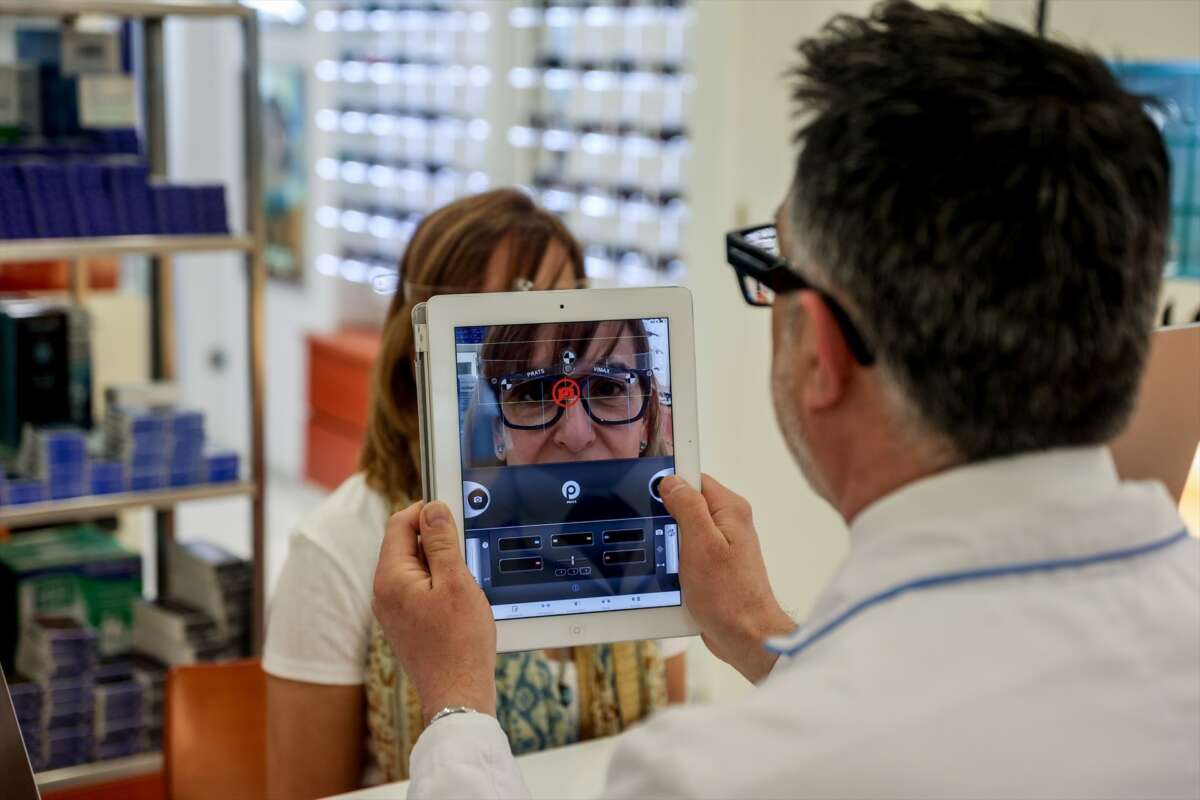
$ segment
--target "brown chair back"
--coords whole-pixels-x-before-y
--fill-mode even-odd
[[[266,795],[266,680],[258,659],[175,667],[168,672],[166,688],[163,751],[168,800],[243,800],[258,800]]]
[[[1200,323],[1157,330],[1152,336],[1148,362],[1142,378],[1134,412],[1127,428],[1111,445],[1119,476],[1127,480],[1159,480],[1166,486],[1176,503],[1180,502],[1200,440]]]

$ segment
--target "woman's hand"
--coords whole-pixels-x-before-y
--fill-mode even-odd
[[[442,502],[418,503],[390,517],[374,579],[374,611],[398,659],[420,696],[425,721],[445,707],[466,706],[493,716],[496,712],[495,664],[496,630],[490,604],[468,570],[458,542],[458,533],[448,507]]]

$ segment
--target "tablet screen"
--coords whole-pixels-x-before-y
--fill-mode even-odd
[[[680,605],[677,528],[657,494],[660,480],[675,470],[667,318],[463,327],[455,328],[466,557],[470,570],[489,598],[496,620]]]

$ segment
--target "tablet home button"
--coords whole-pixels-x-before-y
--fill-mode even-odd
[[[578,625],[572,625],[570,631],[571,629],[571,635],[576,636],[581,636],[583,631],[582,626]]]

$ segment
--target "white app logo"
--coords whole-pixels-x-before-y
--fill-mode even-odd
[[[568,480],[562,486],[562,496],[569,502],[574,502],[579,496],[581,492],[581,488],[579,483],[573,480]]]

